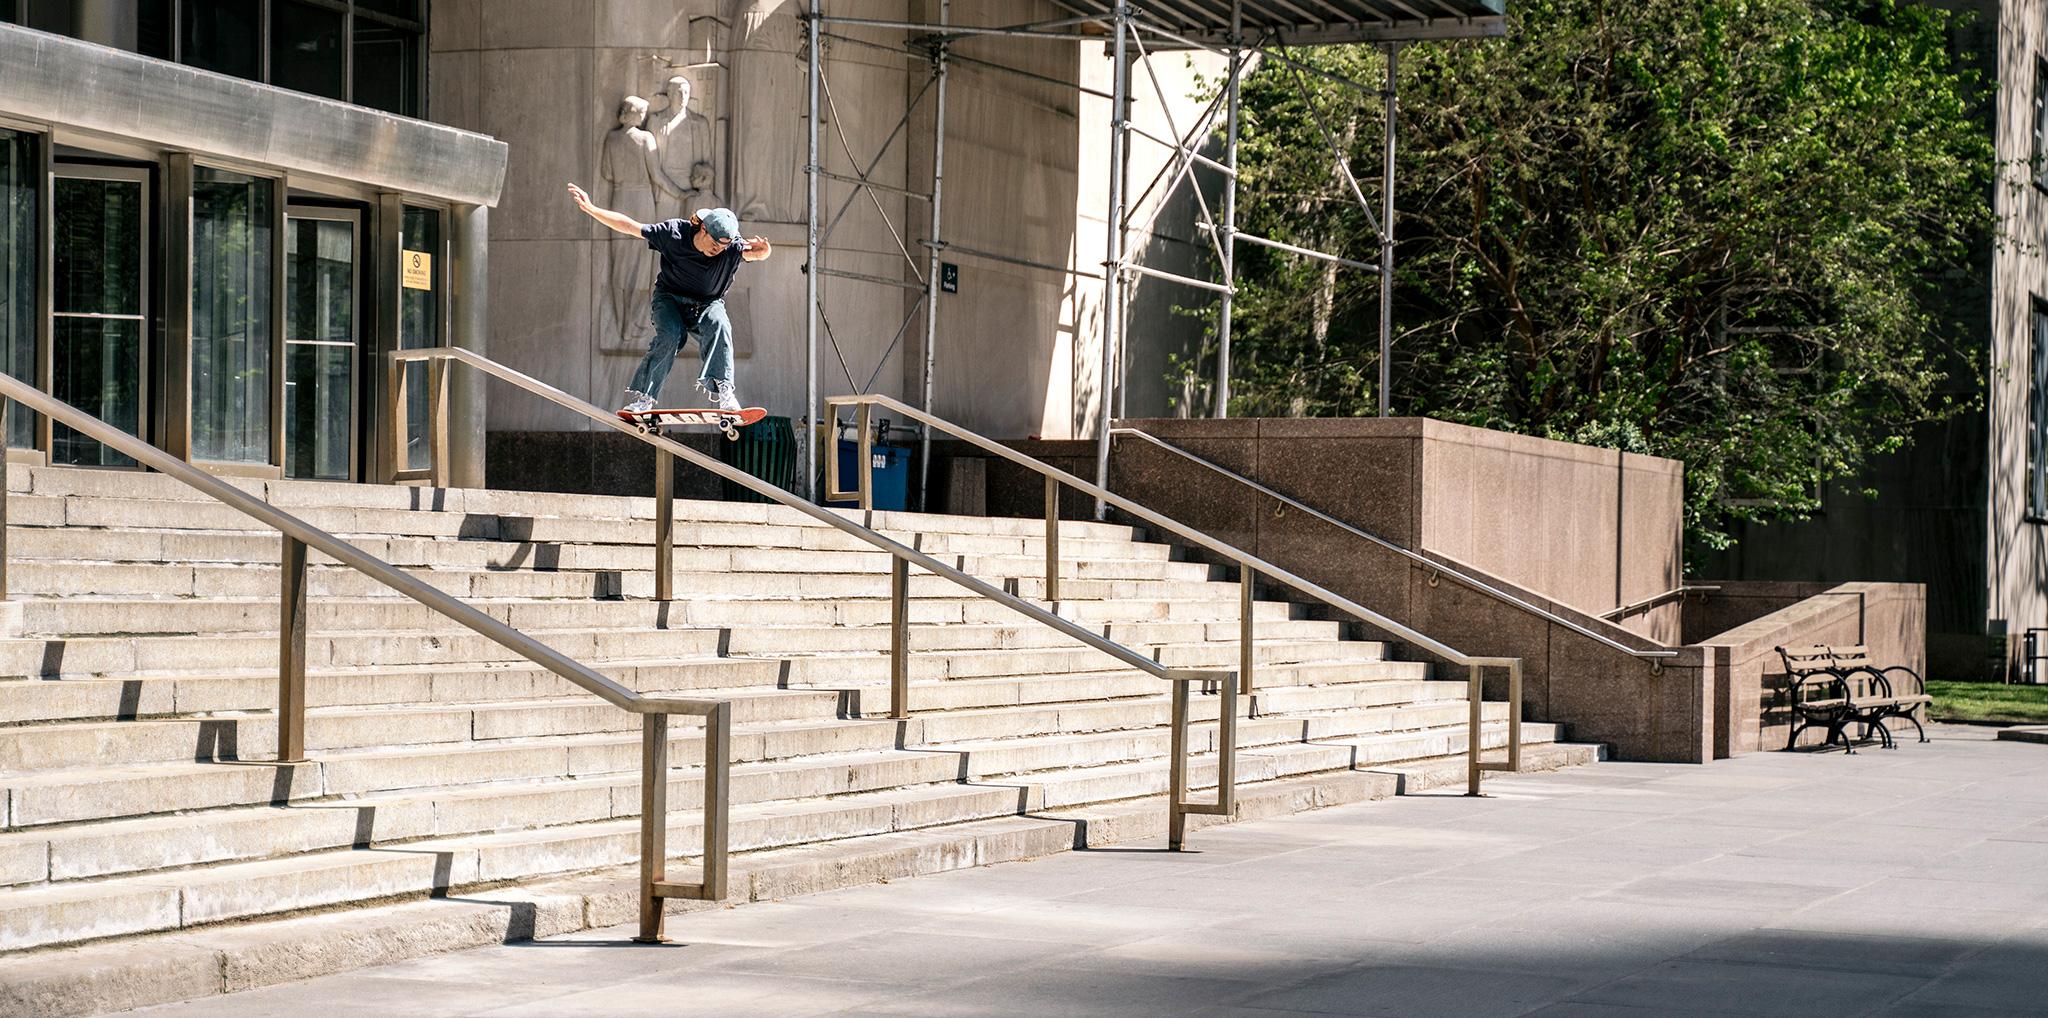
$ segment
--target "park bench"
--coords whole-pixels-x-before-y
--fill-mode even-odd
[[[1786,749],[1795,748],[1799,734],[1809,728],[1823,728],[1827,734],[1822,746],[1840,739],[1846,752],[1855,752],[1847,731],[1850,725],[1861,725],[1861,741],[1868,741],[1874,728],[1885,748],[1897,748],[1886,722],[1899,717],[1911,722],[1923,743],[1929,740],[1917,715],[1919,707],[1932,701],[1919,674],[1902,665],[1879,666],[1870,658],[1867,646],[1835,646],[1777,647],[1786,671],[1785,701],[1794,720]]]

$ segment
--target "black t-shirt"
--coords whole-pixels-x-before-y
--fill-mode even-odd
[[[645,224],[641,232],[649,247],[660,254],[661,267],[656,283],[658,290],[694,300],[708,302],[722,297],[730,287],[742,262],[742,252],[736,243],[717,255],[707,257],[695,247],[694,238],[700,228],[687,219],[671,219],[664,222]]]

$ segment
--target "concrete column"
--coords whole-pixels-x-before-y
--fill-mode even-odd
[[[488,356],[489,315],[488,280],[489,208],[481,206],[457,205],[450,215],[450,268],[448,276],[451,308],[449,344]],[[448,448],[451,461],[450,484],[455,487],[478,488],[485,487],[487,380],[480,372],[460,365],[451,365]]]
[[[136,6],[133,0],[73,0],[75,4],[75,29],[80,39],[133,52],[138,48],[138,28]]]

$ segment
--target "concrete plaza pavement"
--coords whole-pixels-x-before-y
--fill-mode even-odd
[[[1992,729],[1937,726],[1932,744],[1820,754],[1761,753],[1704,766],[1612,763],[1490,781],[1486,800],[1433,793],[1194,832],[1184,854],[1136,844],[671,918],[669,947],[631,945],[627,928],[465,952],[130,1014],[159,1018],[341,1015],[577,1018],[644,1015],[873,1016],[1087,1015],[1276,1018],[1301,1014],[1635,1018],[1736,1015],[1989,1017],[2048,1014],[2048,747],[1995,740]]]

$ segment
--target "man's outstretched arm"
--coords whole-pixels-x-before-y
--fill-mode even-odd
[[[616,232],[638,238],[641,234],[643,225],[624,214],[599,207],[591,202],[587,193],[575,184],[571,183],[566,186],[570,196],[579,208],[594,219]]]
[[[757,236],[745,239],[746,246],[742,252],[743,261],[752,262],[766,260],[773,251],[768,239]]]

